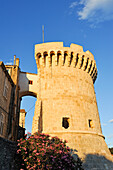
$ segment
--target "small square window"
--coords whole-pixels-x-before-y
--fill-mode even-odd
[[[31,80],[29,80],[29,84],[31,84],[32,86],[33,82],[32,80]]]
[[[88,121],[90,129],[91,128],[93,128],[94,127],[93,122],[90,118]]]
[[[3,95],[7,100],[8,93],[8,89],[7,86],[4,86],[4,90]]]
[[[65,117],[63,117],[62,122],[62,128],[63,126],[66,130],[69,126],[69,118]]]
[[[0,114],[0,134],[3,135],[4,122],[4,116],[1,112]]]
[[[6,100],[8,96],[8,80],[6,76],[4,86],[3,96],[5,97]]]

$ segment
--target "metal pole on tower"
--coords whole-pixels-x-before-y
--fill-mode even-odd
[[[44,25],[42,25],[42,29],[43,39],[43,44],[44,42]]]

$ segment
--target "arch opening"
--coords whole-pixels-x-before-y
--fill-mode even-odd
[[[20,98],[25,96],[29,96],[37,98],[37,94],[33,92],[27,91],[23,92],[20,92],[19,96]]]
[[[59,61],[62,53],[60,52],[62,51],[58,51],[57,54],[57,63],[59,66]]]
[[[46,66],[46,63],[47,61],[46,62],[48,54],[46,51],[43,53],[44,59],[44,66]]]
[[[30,132],[31,134],[32,130],[32,127],[33,119],[35,108],[35,104],[37,100],[35,96],[23,96],[21,102],[20,111],[19,122],[19,126],[23,128],[24,129],[25,127],[25,133]]]
[[[65,64],[67,56],[68,56],[68,52],[66,50],[64,53],[64,59],[63,66]]]
[[[41,53],[37,53],[36,57],[38,62],[39,67],[40,65],[40,61]]]
[[[73,60],[73,52],[71,52],[70,64],[70,66]]]

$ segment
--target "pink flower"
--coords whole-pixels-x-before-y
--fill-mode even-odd
[[[35,168],[37,165],[35,163],[33,167]]]
[[[27,169],[31,168],[29,167],[31,166],[27,166]]]
[[[25,146],[23,149],[26,151],[26,150]]]
[[[27,132],[27,134],[32,134],[29,132]]]
[[[40,164],[40,159],[38,159],[37,160]]]
[[[36,153],[37,151],[38,150],[34,150],[33,153]]]
[[[18,153],[22,150],[18,149],[17,152]]]
[[[61,154],[62,152],[60,149],[59,153]]]
[[[32,144],[35,142],[30,142]]]
[[[24,159],[24,161],[27,161],[27,159]]]
[[[32,156],[29,156],[30,159]]]

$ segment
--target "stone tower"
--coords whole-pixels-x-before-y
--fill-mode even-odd
[[[20,109],[19,124],[19,126],[23,128],[25,128],[25,119],[26,115],[27,111],[26,113],[25,109]]]
[[[32,133],[39,131],[53,136],[57,136],[68,141],[69,147],[78,151],[77,153],[81,158],[85,159],[86,155],[91,154],[96,154],[103,155],[111,160],[111,155],[103,137],[101,127],[99,116],[94,88],[94,83],[97,77],[97,72],[96,63],[93,54],[89,51],[84,52],[82,46],[71,44],[70,47],[63,47],[63,42],[53,42],[51,43],[47,43],[39,44],[35,45],[35,56],[38,72],[37,96],[37,100],[35,108],[35,112],[33,120]]]

